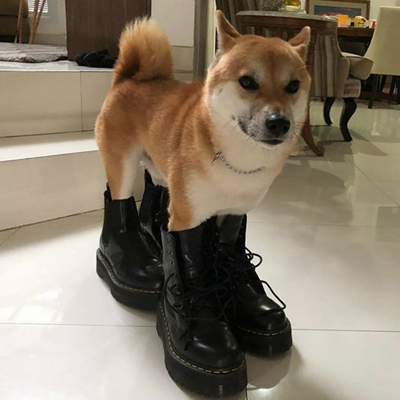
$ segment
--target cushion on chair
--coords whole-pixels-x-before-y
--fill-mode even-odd
[[[345,97],[344,96],[345,88],[346,83],[349,78],[350,70],[350,62],[347,58],[343,57],[340,57],[338,61],[336,72],[336,85],[334,97],[341,98]]]
[[[347,53],[342,53],[344,57],[346,57],[350,62],[350,74],[352,77],[364,80],[368,78],[370,75],[373,63],[372,61],[364,57],[355,54]]]
[[[14,36],[16,33],[17,22],[18,18],[15,16],[1,16],[0,14],[0,36]],[[25,37],[29,36],[30,28],[30,26],[27,18],[23,18],[22,22],[23,36]]]
[[[3,16],[18,16],[19,6],[19,0],[1,0],[0,3],[0,15]],[[28,1],[24,0],[23,5],[23,16],[24,18],[28,17],[29,12],[28,7]]]
[[[345,98],[359,98],[359,97],[361,93],[361,81],[357,78],[348,78],[345,84],[344,91],[343,95],[340,97]]]

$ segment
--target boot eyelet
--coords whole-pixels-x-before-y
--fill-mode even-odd
[[[174,265],[174,261],[172,259],[170,262],[171,267],[172,266]]]
[[[171,255],[172,255],[172,251],[170,250],[168,250],[168,254]]]

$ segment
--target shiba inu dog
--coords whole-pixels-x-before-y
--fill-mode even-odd
[[[311,80],[304,63],[310,34],[308,27],[288,43],[278,38],[269,39],[251,35],[240,35],[228,22],[221,13],[217,11],[219,50],[205,82],[185,83],[174,80],[170,46],[165,35],[153,20],[141,20],[127,27],[120,40],[120,55],[116,66],[113,86],[107,97],[96,125],[96,138],[106,170],[109,185],[114,199],[124,199],[132,194],[134,178],[142,161],[156,182],[168,186],[170,197],[169,228],[174,231],[193,228],[214,214],[244,214],[258,205],[281,170],[300,134],[306,115]]]
[[[96,123],[96,138],[105,167],[109,186],[105,193],[105,217],[97,257],[97,274],[109,284],[113,296],[125,305],[148,310],[157,309],[157,330],[163,342],[166,367],[171,377],[179,384],[196,393],[214,397],[230,396],[245,389],[247,382],[246,365],[242,350],[266,356],[285,352],[292,346],[291,325],[284,312],[285,305],[274,293],[280,305],[268,296],[252,262],[256,255],[245,248],[246,213],[258,205],[281,170],[296,143],[307,115],[310,78],[305,63],[310,33],[308,26],[288,43],[280,39],[238,34],[221,13],[217,12],[219,50],[204,82],[185,83],[174,80],[171,51],[166,36],[153,19],[142,19],[128,26],[120,38],[120,55],[115,67],[114,81]],[[132,194],[135,177],[141,163],[146,167],[146,186],[139,215]]]

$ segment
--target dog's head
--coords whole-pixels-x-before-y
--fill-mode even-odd
[[[219,128],[223,127],[224,131],[237,131],[239,135],[245,135],[264,147],[274,147],[291,139],[299,134],[306,117],[311,80],[305,64],[310,36],[310,28],[306,27],[295,37],[287,43],[279,38],[268,38],[252,35],[240,35],[225,18],[221,12],[217,12],[217,24],[219,48],[214,64],[210,67],[206,83],[208,98],[208,104],[213,120]]]

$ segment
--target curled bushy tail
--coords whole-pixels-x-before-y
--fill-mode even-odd
[[[164,32],[154,20],[145,18],[128,24],[121,35],[119,44],[120,50],[119,57],[115,66],[114,79],[114,84],[126,79],[132,78],[137,81],[144,81],[156,79],[173,79],[173,63],[170,45]]]

